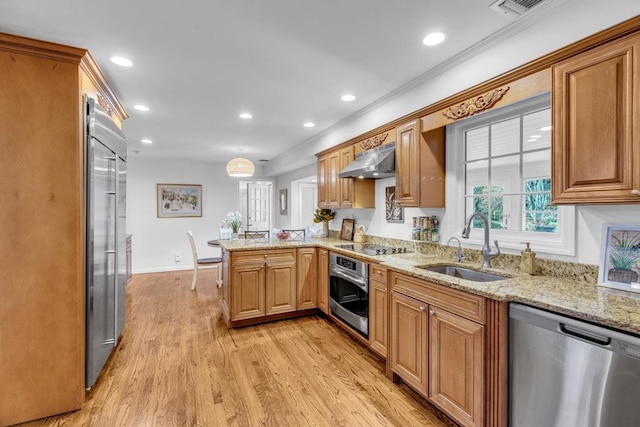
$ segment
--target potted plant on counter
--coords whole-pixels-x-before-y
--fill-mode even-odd
[[[329,231],[328,222],[335,217],[335,211],[330,209],[316,209],[313,219],[314,223],[318,223],[322,222],[323,226],[323,232],[322,237],[328,237]]]
[[[223,226],[231,229],[233,234],[233,238],[237,238],[242,223],[241,216],[240,212],[236,211],[228,212],[223,222]]]

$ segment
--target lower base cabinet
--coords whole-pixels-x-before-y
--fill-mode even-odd
[[[420,287],[422,281],[398,274],[391,274],[391,337],[390,364],[392,372],[463,426],[478,427],[485,425],[485,346],[485,326],[435,305],[440,302],[455,310],[456,298],[468,309],[469,300],[464,293],[429,283],[422,295]],[[478,297],[478,308],[483,304],[482,298]],[[403,294],[398,290],[406,290],[411,296]],[[437,289],[435,296],[428,291],[433,289]],[[398,286],[394,291],[394,283]]]
[[[387,274],[387,270],[376,265],[370,265],[369,302],[369,347],[378,354],[386,359],[388,356],[388,312],[389,308],[388,306],[389,300],[388,295]]]
[[[466,426],[476,426],[483,425],[484,403],[484,326],[430,305],[429,314],[429,390],[428,397],[438,406],[462,424]]]
[[[296,311],[297,292],[296,261],[296,250],[292,250],[269,250],[232,253],[230,264],[230,280],[225,280],[223,294],[226,298],[224,303],[228,304],[230,321],[239,321]]]

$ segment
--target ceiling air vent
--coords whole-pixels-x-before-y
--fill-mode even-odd
[[[546,2],[551,0],[499,0],[488,6],[492,9],[501,13],[517,17],[524,15],[527,12],[534,7],[542,3]]]

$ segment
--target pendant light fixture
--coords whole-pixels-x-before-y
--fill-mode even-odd
[[[228,175],[234,177],[250,177],[254,175],[255,168],[254,164],[249,160],[245,158],[234,158],[227,163],[226,168]]]

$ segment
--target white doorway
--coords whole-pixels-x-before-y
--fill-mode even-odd
[[[291,182],[291,227],[296,229],[314,225],[313,218],[317,204],[317,185],[316,176],[312,176]]]
[[[243,230],[271,230],[273,182],[257,181],[240,181],[239,191],[240,211],[244,219],[242,226]]]

